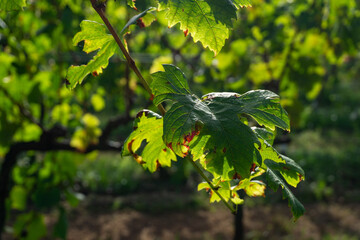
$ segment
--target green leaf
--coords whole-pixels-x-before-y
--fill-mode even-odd
[[[180,69],[175,66],[171,65],[164,64],[163,67],[166,72],[157,72],[152,74],[152,77],[154,80],[151,85],[152,90],[154,95],[153,101],[155,105],[159,105],[166,100],[170,100],[178,96],[183,96],[190,95],[191,93],[185,76]]]
[[[268,143],[272,146],[275,138],[275,134],[274,133],[263,128],[256,127],[252,127],[252,129],[254,132]]]
[[[231,19],[236,17],[236,8],[232,2],[228,0],[223,1],[215,0],[166,0],[168,10],[166,16],[168,20],[169,28],[180,22],[180,29],[191,34],[195,42],[199,41],[203,44],[204,48],[208,47],[217,55],[224,45],[226,40],[229,36],[229,29],[232,25]],[[164,5],[164,1],[162,1],[162,5]]]
[[[249,0],[232,0],[232,1],[236,6],[241,7],[251,7],[252,5],[251,6],[251,1]]]
[[[260,144],[258,149],[262,159],[262,161],[258,164],[262,167],[266,169],[266,166],[264,165],[264,161],[268,159],[274,162],[278,162],[285,163],[285,160],[283,159],[281,154],[274,148],[264,139],[262,138],[263,137],[256,132],[255,132],[257,136],[260,143]]]
[[[275,191],[277,191],[278,187],[281,186],[283,191],[283,198],[288,198],[288,203],[290,207],[295,221],[301,216],[303,215],[305,211],[304,207],[294,195],[288,187],[275,170],[271,168],[272,166],[270,163],[267,170],[267,177],[268,185]]]
[[[123,151],[122,155],[132,155],[138,163],[142,164],[145,169],[149,169],[150,172],[155,172],[159,166],[171,166],[171,160],[176,161],[176,156],[164,143],[162,139],[163,131],[163,119],[158,115],[150,111],[146,110],[139,113],[134,126],[134,130],[125,142]]]
[[[150,11],[156,10],[157,9],[153,7],[149,7],[149,8],[139,14],[132,17],[126,24],[123,28],[120,33],[121,35],[130,25],[134,24],[137,24],[137,21],[141,19],[143,17]]]
[[[230,182],[226,181],[224,182],[217,179],[213,179],[213,183],[211,184],[216,187],[216,191],[223,197],[226,202],[231,201],[235,204],[241,204],[245,201],[244,200],[240,198],[236,191],[231,187]],[[206,182],[203,182],[198,185],[198,191],[200,191],[204,189],[210,192],[210,201],[211,203],[216,202],[220,202],[221,198],[211,189],[210,185]]]
[[[0,11],[11,11],[22,10],[26,5],[26,0],[0,0]]]
[[[249,115],[255,119],[259,124],[264,126],[273,130],[277,127],[290,131],[289,119],[287,113],[280,104],[279,96],[272,92],[267,90],[254,90],[246,93],[242,95],[236,94],[233,95],[239,103],[238,107],[240,112]],[[225,93],[211,93],[204,96],[206,98],[214,98],[221,97]],[[224,99],[224,104],[232,104],[233,98]]]
[[[159,72],[152,74],[153,80],[151,87],[154,94],[154,103],[158,104],[166,100],[170,100],[174,102],[172,106],[164,116],[164,140],[167,146],[171,147],[176,154],[182,157],[186,156],[190,151],[195,161],[194,156],[199,157],[206,155],[202,163],[205,169],[211,172],[216,176],[220,176],[224,179],[231,179],[235,173],[244,178],[249,177],[251,172],[252,164],[258,162],[261,166],[261,157],[254,143],[261,147],[261,142],[252,130],[246,125],[239,120],[238,114],[248,114],[269,128],[277,126],[281,127],[288,126],[285,121],[288,120],[286,113],[282,114],[283,110],[278,102],[278,96],[268,91],[261,90],[257,91],[251,91],[242,95],[235,93],[211,93],[204,96],[200,99],[191,93],[184,75],[181,70],[172,65],[164,65],[165,72]]]
[[[73,44],[76,46],[79,42],[84,41],[84,46],[83,51],[89,53],[94,51],[99,50],[92,60],[89,61],[87,65],[75,66],[71,66],[68,70],[66,77],[68,81],[68,88],[73,89],[78,83],[81,84],[85,77],[90,73],[96,76],[102,73],[103,69],[107,67],[110,59],[114,54],[118,52],[118,47],[114,39],[111,34],[106,34],[106,29],[104,25],[93,21],[83,20],[80,25],[82,30],[74,36],[73,40]]]
[[[265,197],[265,191],[266,187],[264,183],[260,181],[254,180],[253,179],[260,176],[266,171],[260,168],[258,168],[252,172],[250,177],[242,180],[232,189],[236,191],[243,189],[248,196],[253,197],[258,197],[260,196]]]
[[[280,156],[287,162],[285,163],[279,163],[267,160],[265,160],[265,165],[269,168],[279,171],[288,184],[294,187],[297,187],[298,183],[305,179],[305,174],[302,168],[293,160],[283,155]]]

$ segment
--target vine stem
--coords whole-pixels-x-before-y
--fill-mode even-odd
[[[217,188],[212,184],[210,180],[203,172],[195,162],[190,158],[188,158],[188,159],[195,169],[201,176],[209,185],[212,190],[218,195],[221,200],[230,210],[233,214],[236,214],[236,210],[229,204],[217,190]]]
[[[90,0],[92,4],[93,7],[98,14],[101,18],[106,26],[110,32],[124,55],[129,66],[134,72],[137,76],[144,87],[151,97],[152,99],[153,94],[148,83],[144,78],[138,68],[135,62],[125,47],[120,38],[106,16],[104,11],[105,7],[105,3],[101,3],[97,0]],[[160,104],[157,106],[160,111],[162,115],[164,115],[166,111],[163,106]]]

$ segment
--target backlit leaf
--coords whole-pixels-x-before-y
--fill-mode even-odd
[[[181,70],[174,66],[170,65],[164,65],[165,71],[152,74],[153,80],[151,87],[155,96],[154,103],[158,104],[166,100],[170,100],[174,102],[172,106],[164,116],[164,141],[177,155],[184,157],[190,153],[197,157],[207,155],[202,162],[205,169],[209,171],[215,176],[220,176],[224,179],[231,179],[235,174],[239,174],[242,178],[250,177],[251,169],[253,163],[261,162],[261,157],[258,150],[254,145],[261,146],[261,142],[251,128],[240,121],[238,114],[246,114],[251,116],[259,122],[269,127],[275,128],[275,126],[288,128],[287,119],[287,115],[278,102],[278,96],[268,91],[251,91],[242,95],[235,93],[211,93],[204,96],[200,99],[191,92],[185,77]],[[195,146],[199,143],[201,147]]]
[[[241,7],[251,7],[251,1],[249,0],[232,0],[232,1],[236,6]]]
[[[84,46],[83,51],[89,53],[94,51],[99,50],[92,60],[89,61],[87,65],[75,66],[71,66],[68,70],[66,77],[68,81],[68,88],[73,89],[77,84],[81,84],[85,77],[90,74],[97,76],[102,73],[103,69],[107,67],[109,62],[109,59],[118,51],[118,47],[114,39],[111,34],[106,34],[106,29],[104,25],[93,21],[83,20],[80,25],[82,30],[74,36],[73,40],[73,44],[76,45],[80,42],[84,40]]]
[[[271,169],[279,171],[288,184],[294,187],[297,187],[298,183],[305,179],[305,174],[302,168],[293,160],[283,155],[280,156],[287,162],[285,163],[277,163],[272,161],[266,160],[265,161],[266,166],[271,168]]]
[[[305,212],[304,206],[299,202],[299,201],[293,194],[289,188],[274,169],[271,168],[271,163],[268,167],[267,172],[267,177],[268,185],[275,191],[277,191],[278,187],[281,186],[283,194],[283,198],[288,198],[288,202],[294,217],[295,222],[300,216],[302,216]]]
[[[232,2],[227,0],[226,1],[210,0],[167,0],[167,6],[168,10],[166,15],[168,20],[169,28],[180,22],[180,29],[184,31],[188,31],[192,36],[195,42],[200,41],[206,49],[206,46],[216,54],[221,50],[225,43],[225,39],[229,38],[229,28],[232,27],[231,19],[236,17],[236,9]]]
[[[164,143],[162,139],[163,131],[163,119],[158,115],[150,111],[146,110],[139,113],[134,126],[134,130],[124,143],[123,155],[132,155],[138,163],[140,163],[144,168],[149,169],[150,172],[154,172],[161,166],[171,166],[171,160],[176,161],[176,156]]]

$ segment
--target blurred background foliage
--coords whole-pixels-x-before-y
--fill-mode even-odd
[[[23,12],[0,12],[0,160],[3,169],[6,155],[15,143],[40,142],[44,133],[57,126],[65,132],[57,140],[68,143],[72,151],[30,151],[22,152],[11,172],[11,191],[6,201],[7,221],[7,231],[19,239],[39,239],[46,235],[62,238],[66,238],[68,206],[75,207],[86,196],[93,194],[107,194],[115,196],[160,189],[182,189],[196,181],[189,166],[180,162],[170,169],[162,170],[153,175],[144,172],[134,160],[120,157],[120,152],[87,151],[89,146],[99,144],[108,122],[117,117],[124,120],[113,126],[107,140],[117,143],[124,141],[131,130],[131,120],[140,109],[147,108],[156,111],[144,89],[138,83],[136,77],[119,57],[112,57],[108,67],[101,76],[87,78],[82,85],[70,92],[65,86],[67,67],[86,63],[92,56],[81,52],[83,43],[73,47],[72,38],[80,29],[79,24],[84,19],[102,22],[91,7],[90,1],[71,0],[29,1]],[[253,8],[238,10],[239,17],[224,48],[216,57],[177,28],[168,28],[163,12],[150,12],[157,20],[145,29],[133,24],[128,34],[124,35],[130,51],[145,77],[150,81],[150,73],[161,70],[162,63],[173,63],[183,70],[190,81],[190,87],[199,95],[215,91],[228,91],[241,93],[253,89],[266,89],[279,93],[283,105],[290,114],[292,129],[291,135],[280,131],[276,142],[280,150],[299,162],[307,174],[306,182],[299,185],[298,198],[309,202],[318,201],[360,201],[360,163],[360,93],[359,77],[360,73],[360,2],[356,0],[253,0]],[[107,16],[119,32],[136,11],[126,6],[126,1],[108,1]],[[57,220],[51,233],[45,227],[44,214],[56,211]],[[146,9],[153,1],[136,1],[139,11]],[[148,16],[149,22],[154,17]]]

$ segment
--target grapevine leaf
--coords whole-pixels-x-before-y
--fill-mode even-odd
[[[299,201],[293,194],[289,188],[284,182],[275,170],[271,168],[272,164],[269,164],[267,171],[267,178],[268,184],[274,191],[278,191],[277,190],[280,185],[282,188],[283,194],[283,198],[288,198],[288,202],[292,212],[295,221],[301,216],[303,215],[305,211],[304,207]]]
[[[147,110],[143,110],[143,111],[139,113],[134,126],[134,130],[125,142],[124,147],[122,154],[125,156],[128,155],[132,155],[136,161],[143,165],[144,169],[149,169],[150,172],[155,172],[159,166],[171,166],[171,160],[176,161],[176,155],[168,148],[167,148],[162,139],[163,131],[163,119],[157,114]],[[144,147],[143,145],[145,140],[146,144]]]
[[[26,0],[0,0],[0,11],[11,11],[22,10],[26,5]]]
[[[151,7],[149,7],[149,8],[139,14],[132,17],[126,24],[123,28],[120,33],[121,35],[130,25],[134,24],[138,24],[136,23],[143,17],[150,11],[152,11],[156,9],[157,8]]]
[[[243,189],[248,196],[255,197],[261,196],[265,197],[265,191],[266,187],[264,183],[260,181],[254,180],[253,179],[260,176],[266,171],[260,168],[257,168],[256,172],[255,170],[254,170],[249,178],[244,179],[239,182],[233,189],[233,190],[237,191],[241,189]]]
[[[236,17],[236,8],[230,0],[221,1],[217,0],[208,0],[204,1],[198,0],[166,0],[168,10],[166,16],[168,20],[169,28],[180,22],[180,29],[184,31],[188,31],[192,36],[195,42],[199,41],[203,44],[204,48],[209,47],[216,55],[221,50],[225,43],[225,39],[229,38],[229,28],[232,27],[231,19]]]
[[[213,180],[213,184],[216,188],[219,195],[220,194],[226,202],[231,201],[235,204],[241,204],[245,201],[244,200],[240,198],[236,191],[234,191],[231,187],[230,182],[227,181],[223,182],[216,179]],[[220,202],[221,198],[211,189],[210,185],[206,182],[203,182],[198,185],[198,191],[200,191],[204,189],[210,192],[210,201],[211,203],[216,202]]]
[[[298,183],[305,179],[304,174],[305,176],[305,174],[302,168],[293,160],[283,155],[280,156],[287,162],[285,163],[277,163],[272,161],[266,160],[265,161],[265,165],[269,168],[279,171],[288,184],[294,187],[297,187]]]
[[[253,181],[248,181],[248,183],[243,188],[245,192],[248,196],[254,197],[258,197],[260,196],[265,197],[265,191],[266,187],[264,183],[260,181],[255,181],[255,180]]]
[[[163,67],[166,72],[157,72],[152,74],[152,78],[157,80],[152,82],[151,87],[153,91],[154,97],[153,101],[155,105],[160,105],[163,101],[172,99],[178,96],[183,96],[190,95],[191,93],[189,88],[188,83],[184,75],[180,69],[172,65],[168,65],[164,64]]]
[[[251,1],[249,0],[232,0],[233,3],[238,7],[251,7]]]
[[[99,49],[99,50],[92,60],[89,61],[87,65],[75,66],[71,66],[68,70],[67,74],[68,86],[72,90],[78,83],[81,84],[85,77],[90,73],[96,76],[102,73],[103,69],[107,67],[109,60],[114,54],[118,52],[118,48],[116,43],[112,35],[106,33],[106,29],[104,25],[93,21],[83,20],[80,25],[82,30],[74,36],[73,40],[73,44],[76,45],[81,41],[84,41],[84,46],[83,51],[89,53]]]
[[[290,131],[289,120],[287,112],[281,107],[279,96],[272,92],[267,90],[253,90],[241,95],[234,93],[232,97],[235,97],[239,103],[237,106],[238,111],[245,114],[249,115],[255,119],[259,124],[264,126],[273,130],[277,127]],[[226,94],[231,95],[231,93],[211,93],[204,96],[203,98],[208,98],[212,99],[217,98],[222,98]],[[235,101],[231,98],[223,99],[223,104],[234,104],[231,102]]]
[[[282,155],[274,148],[264,139],[256,132],[256,134],[260,143],[259,147],[258,149],[262,159],[262,162],[259,162],[259,165],[264,168],[266,168],[266,166],[264,164],[264,160],[269,159],[267,160],[272,160],[273,162],[286,163],[285,159],[283,159]]]
[[[272,146],[275,138],[275,134],[274,133],[267,130],[263,128],[253,127],[252,128],[252,129],[254,132],[268,143]]]
[[[216,176],[220,176],[224,179],[231,179],[235,174],[239,174],[241,177],[245,178],[250,176],[252,165],[256,161],[261,163],[261,157],[254,143],[261,147],[261,142],[252,130],[246,125],[239,120],[238,114],[247,114],[257,119],[263,119],[262,116],[266,115],[266,125],[269,127],[286,125],[281,121],[286,117],[279,118],[276,109],[266,110],[270,108],[282,108],[274,99],[274,94],[268,91],[252,91],[242,95],[235,93],[211,93],[204,96],[200,99],[191,93],[184,75],[181,70],[172,65],[164,65],[165,72],[158,72],[152,75],[153,81],[151,85],[154,95],[154,103],[158,104],[166,100],[170,100],[175,102],[164,117],[164,140],[167,145],[173,149],[176,154],[182,157],[186,156],[190,151],[196,161],[198,157],[207,155],[202,163],[205,168]],[[257,99],[250,99],[255,96]],[[260,122],[264,123],[265,119]],[[196,146],[200,143],[200,147]]]

